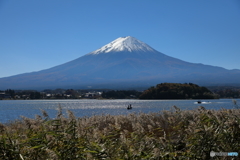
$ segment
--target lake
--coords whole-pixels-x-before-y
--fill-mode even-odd
[[[66,115],[66,110],[70,110],[78,117],[97,115],[106,114],[117,115],[122,114],[137,113],[142,112],[146,113],[153,112],[157,112],[163,110],[171,110],[173,105],[177,106],[179,108],[184,110],[188,109],[190,110],[198,108],[199,105],[203,106],[207,109],[215,109],[217,110],[222,108],[229,109],[233,109],[234,105],[232,99],[228,99],[200,100],[204,103],[199,104],[194,100],[139,100],[125,99],[107,100],[86,99],[82,100],[0,100],[0,123],[5,123],[9,121],[19,119],[23,116],[30,118],[35,118],[36,115],[42,115],[41,109],[45,110],[49,115],[52,118],[56,117],[58,111],[57,110],[59,106],[63,109],[63,114]],[[129,104],[131,104],[133,108],[131,111],[126,109]],[[238,105],[240,100],[236,98],[237,103]]]

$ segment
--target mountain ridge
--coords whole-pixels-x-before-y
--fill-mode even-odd
[[[210,84],[216,84],[239,83],[240,77],[240,70],[230,70],[220,67],[202,64],[198,64],[184,61],[167,55],[157,51],[143,42],[131,36],[121,37],[96,50],[76,59],[54,67],[35,72],[27,73],[4,78],[0,78],[0,89],[5,89],[9,88],[14,89],[28,89],[40,87],[41,88],[69,88],[73,87],[77,88],[99,87],[97,88],[108,87],[113,88],[117,86],[121,87],[135,87],[144,86],[148,87],[159,83],[166,82],[183,83],[188,82],[207,85]]]

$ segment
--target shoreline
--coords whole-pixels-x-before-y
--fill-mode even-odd
[[[77,99],[0,99],[1,100],[124,100],[124,99],[116,99],[110,98],[112,99],[102,98],[79,98]],[[212,100],[227,99],[240,99],[240,98],[221,98],[205,99],[145,99],[129,98],[125,98],[126,101],[127,100],[197,100],[195,101],[200,100]]]

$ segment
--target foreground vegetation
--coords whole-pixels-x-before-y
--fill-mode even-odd
[[[60,107],[58,114],[55,119],[50,119],[45,111],[42,111],[43,116],[37,115],[35,119],[31,119],[24,117],[20,120],[15,121],[7,124],[0,124],[0,159],[8,160],[12,159],[17,160],[36,160],[49,159],[53,160],[94,159],[175,159],[210,159],[210,151],[221,152],[236,152],[240,151],[240,109],[229,110],[223,109],[218,111],[214,110],[206,110],[203,106],[196,110],[186,110],[182,111],[173,105],[174,111],[162,111],[158,113],[143,114],[145,113],[113,116],[111,115],[103,115],[80,118],[76,118],[72,112],[68,110],[68,118],[64,117]],[[227,157],[213,157],[216,159],[224,159]]]

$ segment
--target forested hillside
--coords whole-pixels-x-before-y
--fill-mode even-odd
[[[179,84],[181,83],[163,83],[156,85],[156,87],[152,87],[146,90],[141,94],[139,98],[142,99],[214,99],[215,97],[215,95],[209,90],[205,87],[201,87],[195,84],[191,83]]]

